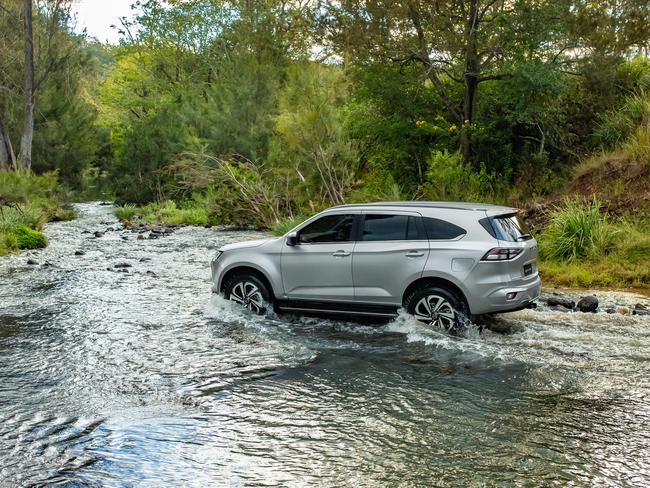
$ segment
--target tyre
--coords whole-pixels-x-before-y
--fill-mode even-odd
[[[453,333],[460,331],[464,328],[469,315],[465,302],[453,293],[444,288],[430,286],[416,290],[407,297],[404,302],[404,307],[408,313],[412,315],[419,321],[428,325],[428,326],[438,328]]]
[[[228,300],[243,306],[258,315],[263,315],[266,311],[268,305],[272,303],[271,293],[264,282],[258,277],[254,275],[235,275],[224,284],[224,297]]]

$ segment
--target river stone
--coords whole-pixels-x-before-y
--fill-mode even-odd
[[[632,313],[633,315],[642,316],[650,316],[650,310],[642,309],[634,309]]]
[[[141,234],[140,233],[137,237],[137,240],[143,240],[146,238]]]
[[[81,250],[78,250],[73,253],[77,256],[80,256],[85,255],[85,251]]]
[[[617,313],[623,315],[628,315],[630,314],[630,310],[629,308],[624,306],[621,306],[616,309],[616,311]]]
[[[577,309],[585,313],[596,312],[599,304],[598,299],[594,296],[587,296],[580,299],[576,305]]]
[[[114,265],[115,268],[128,268],[133,266],[129,263],[123,262],[124,263],[119,263]]]
[[[39,263],[39,262],[32,258],[30,258],[27,260],[27,264],[30,265],[38,265]]]
[[[143,257],[138,260],[141,262],[145,262],[150,261],[153,259],[149,257]]]
[[[608,314],[614,314],[616,313],[616,309],[612,308],[608,308],[604,311]]]
[[[98,238],[102,237],[104,236],[104,232],[102,231],[95,231],[94,234],[95,237]]]
[[[636,303],[634,307],[635,310],[647,310],[647,306],[643,304],[639,303]]]
[[[553,305],[549,306],[549,308],[551,311],[564,312],[566,312],[565,313],[570,311],[570,309],[560,305]]]
[[[574,309],[576,305],[574,301],[561,297],[551,296],[546,299],[547,305],[551,307],[555,306],[559,306],[564,307],[570,310]]]

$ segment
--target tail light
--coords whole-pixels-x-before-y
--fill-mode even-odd
[[[482,261],[505,261],[513,259],[523,252],[523,249],[519,248],[494,248],[489,251],[482,257]]]

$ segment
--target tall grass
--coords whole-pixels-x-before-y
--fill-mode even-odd
[[[608,217],[601,212],[601,204],[595,197],[591,202],[581,199],[566,199],[564,207],[558,208],[551,214],[549,223],[540,238],[540,250],[542,258],[554,260],[571,262],[582,259],[600,257],[606,254],[612,248],[613,239],[622,232],[610,224]]]
[[[271,229],[271,234],[278,236],[282,236],[301,223],[305,221],[308,217],[301,215],[296,216],[288,217],[277,222]]]

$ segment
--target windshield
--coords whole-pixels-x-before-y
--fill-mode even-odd
[[[497,239],[505,241],[509,241],[513,242],[530,239],[531,237],[529,230],[522,217],[518,214],[509,214],[511,215],[498,216],[493,218],[492,222]]]

